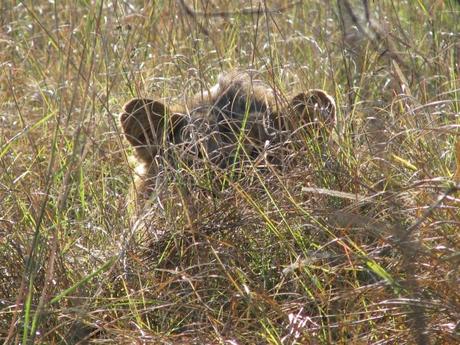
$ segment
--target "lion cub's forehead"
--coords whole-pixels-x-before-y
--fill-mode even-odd
[[[267,111],[273,101],[274,97],[273,89],[269,87],[264,83],[246,72],[234,71],[227,73],[223,73],[219,75],[217,84],[216,84],[206,91],[198,93],[193,97],[191,104],[192,108],[197,109],[209,106],[216,107],[222,109],[226,107],[230,107],[234,109],[242,109],[243,112],[248,106],[250,112],[254,111],[263,112]]]

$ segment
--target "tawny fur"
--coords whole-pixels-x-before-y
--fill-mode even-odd
[[[197,161],[204,161],[219,168],[226,168],[235,161],[235,156],[239,155],[240,161],[259,159],[263,152],[268,163],[279,163],[279,155],[273,150],[270,156],[270,149],[282,145],[291,134],[303,128],[311,135],[316,135],[319,139],[329,134],[335,122],[336,111],[333,98],[321,90],[311,90],[299,93],[288,101],[278,96],[274,90],[245,72],[233,71],[219,76],[218,83],[207,91],[198,93],[186,104],[168,107],[161,102],[150,99],[131,99],[124,107],[120,120],[124,135],[133,148],[141,169],[137,184],[137,190],[144,193],[160,169],[158,158],[174,161],[179,160],[183,163],[190,165]]]

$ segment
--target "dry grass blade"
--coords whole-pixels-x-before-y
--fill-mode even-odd
[[[459,1],[278,0],[268,1],[189,0],[129,1],[63,1],[1,2],[0,14],[0,341],[9,344],[100,344],[104,343],[205,344],[460,344],[459,328],[460,178],[460,43]],[[245,88],[236,88],[228,102],[216,102],[214,85],[227,74]],[[129,138],[125,127],[143,117],[129,116],[143,109],[147,126],[137,125]],[[211,122],[219,108],[225,121],[241,114],[238,122]],[[193,103],[195,94],[214,100],[214,104]],[[130,156],[144,152],[144,167]],[[233,111],[236,99],[244,94],[241,109]],[[143,178],[144,183],[130,194],[136,181]],[[156,100],[147,102],[127,102],[130,98]]]

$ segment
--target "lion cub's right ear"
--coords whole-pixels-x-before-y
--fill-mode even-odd
[[[137,98],[129,101],[124,107],[124,112],[120,115],[120,120],[124,135],[130,144],[134,147],[136,154],[140,160],[150,163],[159,152],[160,146],[164,138],[169,138],[173,136],[173,131],[177,130],[178,124],[182,122],[183,115],[177,114],[171,114],[167,107],[161,102],[149,99],[143,99]]]
[[[324,91],[319,89],[313,89],[295,96],[291,102],[291,106],[303,124],[318,129],[322,128],[329,130],[335,125],[336,119],[336,105],[334,99]]]

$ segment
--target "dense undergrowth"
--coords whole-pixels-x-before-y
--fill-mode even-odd
[[[311,344],[454,344],[460,342],[459,256],[460,198],[453,179],[460,109],[460,6],[454,1],[357,1],[165,1],[152,2],[72,1],[1,2],[0,22],[0,339],[6,343],[18,343]],[[329,145],[317,145],[314,139],[292,154],[296,164],[286,171],[261,171],[247,166],[239,178],[228,179],[224,188],[212,188],[207,170],[166,169],[160,197],[152,200],[151,208],[136,220],[129,192],[135,173],[118,126],[118,115],[124,102],[135,96],[162,97],[173,103],[213,84],[220,72],[235,68],[258,70],[271,85],[287,94],[311,88],[323,88],[335,97],[338,107],[338,124]]]

